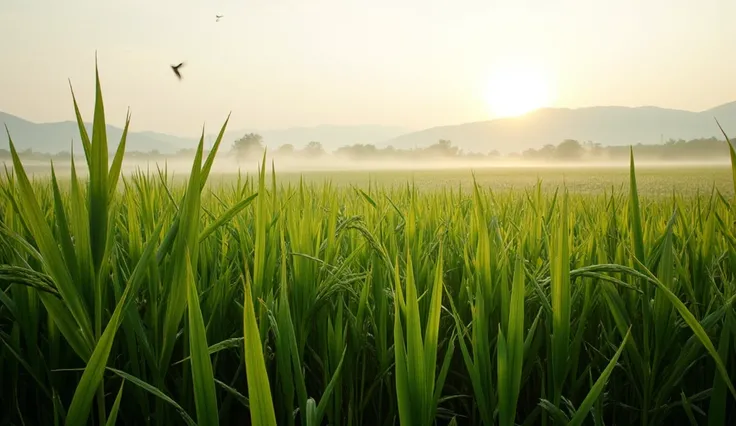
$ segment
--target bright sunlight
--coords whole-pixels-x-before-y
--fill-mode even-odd
[[[510,117],[522,115],[539,108],[548,106],[552,99],[552,94],[547,77],[538,66],[517,66],[501,68],[492,73],[486,89],[485,98],[491,113],[496,117]]]

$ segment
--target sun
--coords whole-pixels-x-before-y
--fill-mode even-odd
[[[485,94],[485,99],[492,115],[496,117],[513,117],[522,115],[539,108],[548,106],[552,99],[551,89],[548,79],[543,70],[537,67],[520,65],[497,69],[493,72],[488,81]]]

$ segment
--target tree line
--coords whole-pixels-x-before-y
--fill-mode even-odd
[[[450,140],[441,139],[436,143],[425,147],[413,148],[378,147],[372,144],[356,144],[343,146],[331,153],[327,153],[319,142],[311,142],[299,151],[291,144],[282,145],[272,153],[276,157],[298,156],[302,158],[316,158],[328,155],[357,161],[364,160],[393,159],[401,160],[406,159],[416,160],[445,158],[472,159],[509,159],[539,161],[583,161],[628,159],[630,146],[607,146],[591,141],[582,142],[568,138],[556,145],[547,144],[537,149],[530,149],[502,156],[496,149],[485,153],[464,151]],[[632,146],[638,158],[653,160],[712,160],[728,158],[729,152],[725,141],[713,137],[688,140],[680,139],[671,139],[663,144],[637,144]],[[250,132],[234,142],[231,151],[237,158],[260,158],[265,148],[262,136]]]
[[[415,161],[436,159],[495,160],[511,159],[540,162],[626,160],[629,154],[629,146],[605,146],[591,141],[581,142],[577,140],[568,139],[556,144],[547,144],[537,149],[530,149],[502,156],[496,149],[485,152],[477,152],[465,151],[449,140],[442,139],[430,146],[411,148],[381,147],[371,144],[356,144],[343,146],[331,152],[327,151],[319,141],[312,141],[301,148],[297,148],[292,144],[285,144],[274,150],[269,150],[269,155],[278,158],[318,159],[330,156],[355,161],[386,160],[408,160]],[[632,146],[638,159],[667,161],[728,159],[729,153],[726,142],[714,137],[688,140],[680,139],[671,139],[662,144],[638,144]],[[248,133],[233,142],[228,155],[240,160],[260,159],[265,149],[263,137],[256,133]],[[166,155],[156,151],[146,152],[129,152],[127,159],[159,159],[177,157],[188,157],[194,154],[194,149],[183,149],[174,155]],[[18,153],[22,158],[41,160],[68,160],[70,153],[66,151],[55,154],[39,153],[28,149]],[[0,160],[10,159],[10,151],[0,148]]]

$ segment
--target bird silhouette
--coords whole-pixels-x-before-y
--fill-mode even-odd
[[[183,62],[176,65],[171,65],[171,67],[173,71],[180,80],[182,79],[181,75],[179,71],[179,68],[183,66],[184,64]]]
[[[220,22],[218,21],[225,15],[216,15],[216,22]]]

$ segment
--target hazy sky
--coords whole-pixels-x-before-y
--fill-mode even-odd
[[[736,1],[732,0],[304,0],[132,0],[120,1],[66,0],[0,0],[0,110],[35,121],[58,121],[73,118],[67,79],[71,79],[86,118],[92,120],[94,53],[97,49],[108,121],[120,125],[129,106],[133,113],[133,130],[152,130],[188,136],[198,133],[203,123],[213,131],[232,110],[231,128],[277,128],[326,124],[386,124],[413,129],[492,118],[486,95],[488,84],[500,70],[541,75],[548,86],[551,106],[648,105],[699,110],[736,100],[736,60],[732,59],[736,33]],[[176,79],[168,64],[186,61],[181,82]],[[214,14],[226,15],[216,24]]]

